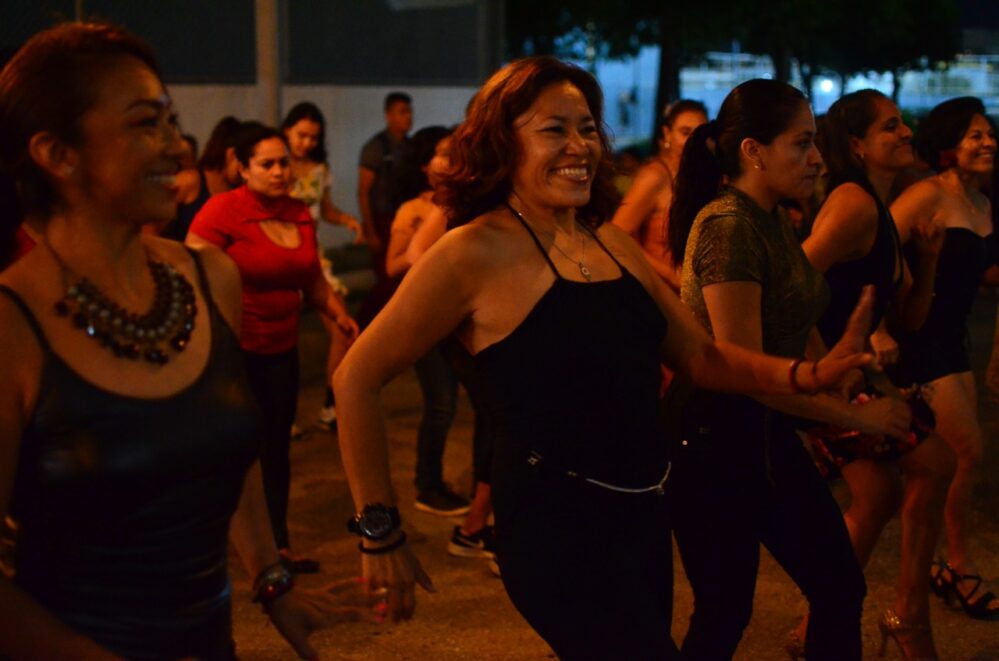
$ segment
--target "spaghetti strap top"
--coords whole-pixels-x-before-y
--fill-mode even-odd
[[[230,589],[226,568],[228,526],[240,496],[246,471],[258,455],[261,436],[260,416],[246,382],[239,344],[212,300],[208,282],[197,254],[192,252],[211,330],[211,349],[203,371],[190,385],[168,398],[139,398],[110,392],[85,380],[52,350],[39,322],[21,297],[5,286],[0,290],[20,308],[43,349],[44,359],[37,404],[22,434],[9,513],[16,523],[15,582],[63,623],[122,656],[137,659],[193,657],[215,659],[233,658],[230,619]]]
[[[531,237],[534,243],[558,280],[567,280],[561,274],[551,259],[542,243],[530,226],[520,213],[515,210],[512,206],[506,204],[507,208],[511,211],[514,216],[527,231]],[[587,225],[581,224],[591,237],[603,251],[614,263],[623,275],[627,271],[606,247],[595,233]]]
[[[620,278],[593,282],[572,281],[562,277],[529,224],[519,219],[557,278],[524,319],[508,336],[472,355],[457,338],[451,337],[452,355],[460,354],[462,373],[495,434],[492,487],[498,526],[506,522],[539,479],[528,463],[531,453],[541,453],[550,464],[621,487],[645,487],[661,480],[669,460],[666,440],[657,415],[661,347],[666,331],[666,319],[649,293],[591,232],[597,242],[621,270]]]

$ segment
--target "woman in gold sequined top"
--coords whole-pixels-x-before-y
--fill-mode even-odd
[[[754,398],[697,392],[675,466],[676,537],[695,596],[695,610],[682,652],[688,659],[730,659],[750,618],[761,542],[809,598],[811,614],[805,645],[809,659],[860,659],[860,620],[865,584],[837,505],[794,432],[792,416],[802,416],[882,434],[905,430],[909,411],[890,399],[854,407],[833,393],[816,393]],[[718,119],[696,130],[687,143],[678,176],[669,226],[673,259],[683,258],[681,297],[715,339],[786,357],[821,356],[824,352],[814,328],[829,296],[822,278],[808,263],[778,202],[810,195],[822,161],[814,144],[815,122],[804,95],[788,85],[770,80],[751,80],[735,88],[722,105]]]

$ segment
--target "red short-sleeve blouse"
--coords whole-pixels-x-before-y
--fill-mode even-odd
[[[245,185],[234,190],[212,196],[194,218],[189,231],[223,249],[237,263],[242,279],[243,314],[241,344],[244,349],[261,354],[274,354],[289,350],[296,345],[302,291],[310,288],[321,274],[315,235],[315,224],[306,205],[290,197],[268,198],[252,192]],[[260,221],[275,220],[297,224],[301,239],[297,248],[285,248],[274,243],[260,227]]]

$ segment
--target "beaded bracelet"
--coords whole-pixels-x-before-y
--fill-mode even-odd
[[[374,547],[370,548],[363,545],[363,540],[358,542],[358,548],[362,554],[371,555],[380,555],[389,553],[401,547],[406,543],[407,537],[405,531],[400,531],[400,535],[399,538],[390,544],[380,547]]]
[[[266,567],[258,574],[253,583],[254,596],[252,602],[261,604],[266,612],[269,606],[277,599],[291,590],[294,586],[294,575],[279,561]]]

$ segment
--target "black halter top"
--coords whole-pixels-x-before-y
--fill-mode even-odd
[[[472,355],[455,337],[451,340],[465,365],[459,368],[477,403],[477,413],[485,415],[496,436],[492,488],[498,523],[509,516],[533,475],[527,460],[532,452],[541,453],[551,465],[622,487],[643,487],[660,482],[668,463],[668,447],[657,415],[661,348],[666,332],[666,319],[643,285],[620,264],[592,232],[592,237],[621,270],[619,279],[581,283],[563,278],[536,235],[522,218],[518,218],[555,275],[555,281],[510,335]]]
[[[21,439],[10,512],[19,527],[15,555],[15,582],[65,624],[124,657],[138,659],[193,657],[215,659],[232,658],[229,584],[226,567],[228,522],[236,508],[246,472],[259,453],[260,418],[246,380],[237,339],[215,306],[197,253],[193,253],[211,328],[211,349],[205,367],[195,381],[172,397],[138,398],[109,392],[85,380],[52,351],[38,322],[22,299],[11,289],[0,287],[23,311],[45,355],[37,405]]]

